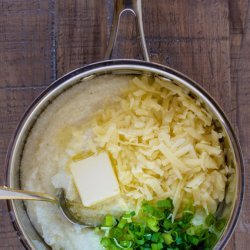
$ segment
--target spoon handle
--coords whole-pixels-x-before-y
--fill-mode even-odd
[[[0,186],[0,200],[33,200],[42,201],[46,201],[54,203],[58,203],[57,199],[54,197],[50,195],[42,193],[36,192],[27,191],[21,190],[17,190],[4,186]]]

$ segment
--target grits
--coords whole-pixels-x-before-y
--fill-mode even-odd
[[[101,107],[105,101],[112,100],[113,96],[118,94],[127,84],[131,77],[107,76],[102,77],[79,83],[56,98],[53,103],[48,106],[38,119],[31,131],[24,149],[21,165],[21,171],[22,188],[24,189],[56,195],[56,188],[65,188],[67,199],[79,201],[79,197],[73,184],[72,178],[67,168],[69,159],[75,154],[84,149],[86,140],[89,135],[83,132],[81,125],[85,123],[95,110]],[[60,213],[58,209],[55,205],[44,202],[26,202],[27,210],[30,218],[34,226],[44,239],[46,243],[54,249],[94,250],[103,249],[99,242],[100,242],[99,236],[89,229],[83,229],[79,226],[73,225],[66,220]],[[101,217],[109,212],[118,215],[128,209],[127,203],[123,197],[117,197],[107,201],[102,206],[98,206],[93,209],[88,209],[81,211],[82,215],[87,217],[90,220],[100,224]],[[42,249],[38,242],[34,242],[38,249]]]

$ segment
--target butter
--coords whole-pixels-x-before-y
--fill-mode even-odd
[[[80,160],[72,162],[70,167],[73,178],[83,204],[86,208],[97,204],[120,193],[119,183],[118,182],[115,174],[108,154],[102,151],[99,155],[93,155],[87,158]]]

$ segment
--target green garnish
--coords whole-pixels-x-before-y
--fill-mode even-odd
[[[206,218],[204,224],[200,225],[195,225],[192,223],[195,213],[194,207],[190,204],[183,210],[181,218],[172,221],[172,212],[174,207],[171,199],[164,199],[166,200],[161,200],[154,204],[147,202],[143,202],[140,210],[137,215],[133,212],[126,212],[118,221],[111,215],[105,216],[104,222],[100,229],[104,234],[101,240],[101,244],[105,249],[112,250],[126,249],[129,250],[159,250],[163,249],[170,250],[207,249],[211,249],[216,243],[221,232],[225,226],[226,221],[223,219],[217,219],[210,213]]]
[[[115,218],[113,217],[115,216],[110,215],[106,215],[105,218],[103,225],[103,227],[112,227],[116,222]]]

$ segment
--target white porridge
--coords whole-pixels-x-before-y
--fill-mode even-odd
[[[116,77],[102,76],[104,77],[92,80],[87,83],[79,84],[61,95],[44,111],[32,131],[26,144],[22,161],[22,181],[23,189],[42,192],[50,194],[56,194],[56,188],[64,188],[68,199],[72,200],[79,199],[71,177],[67,170],[67,163],[72,156],[84,149],[87,135],[84,136],[81,128],[81,124],[88,120],[92,113],[102,106],[104,101],[109,100],[128,84],[129,77]],[[80,226],[75,226],[71,224],[64,219],[55,205],[43,202],[27,202],[27,207],[28,213],[33,223],[46,242],[54,249],[77,249],[81,250],[98,249],[103,249],[100,245],[98,236],[91,230],[86,229],[82,230]],[[119,213],[129,208],[121,197],[115,197],[116,202],[110,201],[106,202],[103,207],[97,209],[93,213],[92,209],[84,211],[85,218],[98,218],[98,215],[104,215],[108,212]],[[107,81],[109,86],[107,89]]]

